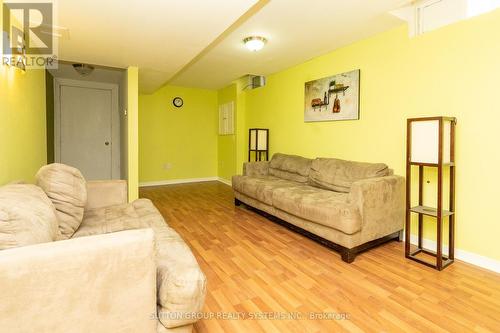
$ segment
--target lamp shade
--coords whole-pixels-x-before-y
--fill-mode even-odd
[[[250,129],[250,149],[252,150],[256,150],[263,151],[268,150],[268,129]]]
[[[442,148],[442,163],[448,163],[452,162],[451,145],[451,131],[454,118],[440,117],[434,118],[409,119],[409,130],[411,131],[410,142],[411,147],[410,162],[415,163],[436,164],[440,163],[439,158],[440,145]],[[442,142],[439,141],[441,137]],[[442,134],[440,136],[440,130]]]

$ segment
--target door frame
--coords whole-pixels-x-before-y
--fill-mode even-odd
[[[97,82],[93,81],[85,81],[62,78],[54,78],[54,154],[55,162],[61,163],[61,105],[60,101],[61,95],[61,86],[66,86],[106,90],[110,90],[112,95],[112,103],[111,110],[112,114],[111,121],[111,169],[112,179],[120,179],[121,177],[120,164],[121,160],[120,156],[121,152],[120,143],[120,125],[119,102],[119,84]]]

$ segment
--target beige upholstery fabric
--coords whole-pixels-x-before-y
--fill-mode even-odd
[[[186,325],[173,328],[166,328],[159,320],[158,322],[157,329],[157,333],[189,333],[193,332],[193,324]]]
[[[94,181],[87,183],[76,169],[60,164],[54,164],[41,168],[37,176],[38,187],[33,185],[11,185],[0,189],[0,249],[42,242],[57,244],[52,247],[47,243],[13,249],[0,251],[0,326],[0,331],[13,332],[158,332],[189,333],[202,309],[206,292],[206,279],[189,248],[179,235],[167,225],[160,213],[149,200],[143,199],[127,204],[127,185],[125,181]],[[51,241],[61,239],[60,230],[73,239],[56,242]],[[29,318],[20,323],[19,318]],[[148,228],[132,231],[121,231]]]
[[[331,191],[319,189],[311,186],[304,185],[294,187],[282,188],[274,190],[272,197],[272,205],[277,208],[304,219],[318,223],[341,231],[347,234],[353,234],[357,232],[361,229],[361,217],[356,205],[347,202],[348,195]]]
[[[87,198],[86,182],[79,170],[63,164],[54,163],[43,167],[39,170],[36,176],[37,181],[37,185],[43,189],[54,205],[56,209],[59,222],[59,227],[62,239],[69,239],[78,228],[82,221]]]
[[[235,197],[242,202],[279,218],[287,222],[310,232],[321,237],[348,248],[352,248],[358,245],[362,244],[361,237],[361,232],[358,232],[352,235],[348,235],[338,230],[298,217],[276,208],[265,204],[259,201],[246,196],[238,192],[235,192]]]
[[[389,176],[385,177],[361,180],[354,183],[350,192],[348,201],[357,205],[362,218],[362,239],[376,239],[395,232],[402,230],[405,219],[405,179],[400,176]]]
[[[87,187],[87,202],[84,210],[99,208],[126,203],[128,199],[127,196],[127,181],[123,180],[104,180],[102,181],[89,181],[86,183]]]
[[[234,191],[234,194],[235,198],[248,205],[255,208],[276,216],[276,213],[277,209],[273,207],[275,206],[268,205],[258,200],[245,195],[245,194],[241,193],[237,191]]]
[[[297,183],[287,180],[271,176],[265,177],[237,176],[233,176],[232,180],[233,188],[242,193],[259,200],[269,205],[273,205],[273,191],[279,188],[286,187],[294,187]]]
[[[316,158],[311,165],[311,171],[309,177],[309,183],[314,186],[339,192],[349,193],[349,192],[353,182],[364,179],[378,177],[387,176],[389,173],[389,168],[384,163],[369,163],[348,161],[332,158]]]
[[[259,161],[257,162],[245,162],[243,165],[243,175],[259,177],[267,176],[269,172],[269,162],[265,161]]]
[[[86,211],[83,222],[73,237],[78,237],[97,234],[115,232],[115,231],[149,227],[153,229],[155,233],[157,272],[157,290],[159,310],[159,318],[165,327],[170,328],[189,324],[197,321],[191,314],[200,312],[203,306],[206,292],[206,279],[197,262],[189,248],[178,234],[166,224],[161,215],[149,199],[139,199],[129,204],[125,204]]]
[[[83,221],[78,230],[75,232],[74,237],[78,237],[117,232],[117,231],[151,227],[160,225],[167,226],[158,210],[154,206],[150,200],[146,199],[139,199],[129,203],[88,210],[85,213]]]
[[[57,239],[59,234],[57,218],[54,207],[43,191],[35,185],[23,184],[17,185],[7,185],[0,188],[0,250],[20,246],[53,241]]]
[[[288,180],[303,183],[307,183],[309,174],[312,160],[302,157],[294,155],[289,155],[277,153],[278,154],[274,154],[269,164],[269,174],[276,177]]]
[[[235,198],[243,202],[321,237],[348,248],[352,248],[402,230],[404,222],[404,178],[399,176],[387,176],[393,173],[385,164],[377,164],[353,162],[334,159],[316,159],[312,163],[309,179],[314,186],[290,180],[284,180],[272,175],[273,160],[269,164],[269,176],[265,176],[263,172],[256,171],[265,168],[252,162],[246,164],[245,170],[252,170],[254,177],[249,175],[233,177],[233,186]],[[288,170],[302,170],[298,167],[283,166],[290,156],[277,154],[275,165]],[[305,167],[307,163],[306,159],[291,157],[300,165]],[[303,169],[300,175],[309,173]]]
[[[137,332],[152,333],[157,332],[157,322],[153,316],[156,310],[154,244],[152,229],[144,229],[34,245],[0,251],[0,332],[44,333],[84,333]]]
[[[186,325],[196,322],[196,318],[193,318],[193,314],[197,314],[201,312],[205,300],[206,288],[206,278],[197,263],[189,248],[179,235],[172,228],[163,227],[155,230],[157,242],[157,254],[158,274],[157,278],[158,300],[159,305],[158,310],[159,319],[163,323],[165,327],[170,328]]]

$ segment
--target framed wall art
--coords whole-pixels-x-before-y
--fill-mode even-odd
[[[360,70],[354,70],[352,71],[343,73],[305,83],[305,98],[304,121],[307,122],[346,120],[359,120],[360,80]]]

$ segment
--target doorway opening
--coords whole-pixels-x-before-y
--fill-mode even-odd
[[[93,70],[86,72],[77,71],[71,62],[59,62],[58,69],[48,69],[46,73],[47,129],[47,161],[67,164],[80,170],[87,180],[126,179],[124,157],[126,153],[126,129],[123,130],[126,114],[124,102],[126,88],[126,70],[92,65]]]

